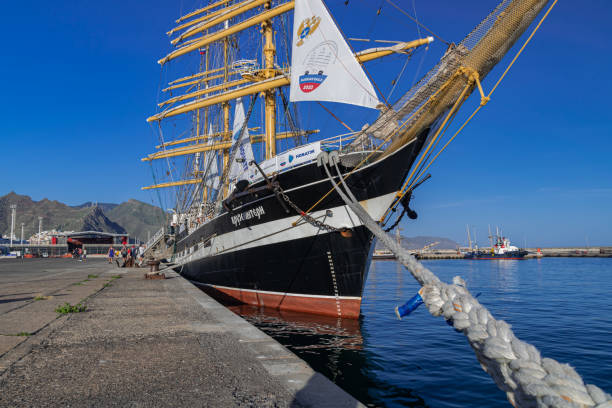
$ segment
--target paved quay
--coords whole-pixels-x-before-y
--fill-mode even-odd
[[[0,406],[123,406],[138,407],[161,406],[250,407],[354,407],[362,405],[277,342],[221,305],[175,273],[170,273],[167,280],[143,280],[144,269],[121,269],[92,258],[83,263],[69,259],[32,259],[28,260],[0,260]],[[85,312],[60,315],[54,309],[67,302],[73,305],[82,302],[87,308]]]

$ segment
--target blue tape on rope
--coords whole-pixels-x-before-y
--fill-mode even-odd
[[[408,315],[418,308],[422,304],[424,303],[421,295],[417,293],[417,294],[407,301],[404,305],[395,307],[396,316],[401,320],[401,318]]]

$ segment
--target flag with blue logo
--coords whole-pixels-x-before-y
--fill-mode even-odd
[[[326,101],[337,102],[375,108],[380,103],[371,83],[321,0],[295,0],[291,70],[290,101]]]

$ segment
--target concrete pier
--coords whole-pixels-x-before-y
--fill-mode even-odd
[[[221,305],[172,271],[166,280],[147,280],[143,278],[144,269],[120,269],[101,260],[78,261],[69,259],[28,259],[22,260],[0,260],[0,406],[167,406],[354,407],[362,405],[277,342]],[[86,311],[61,315],[54,310],[66,302],[72,305],[79,303],[86,305]]]

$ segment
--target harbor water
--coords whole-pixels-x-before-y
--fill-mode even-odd
[[[362,303],[362,318],[358,321],[280,312],[246,306],[230,307],[296,353],[316,370],[322,373],[368,406],[395,407],[487,407],[510,406],[505,396],[481,368],[463,334],[455,332],[443,319],[432,317],[424,306],[400,322],[395,316],[393,307],[403,303],[415,294],[419,287],[406,269],[394,261],[377,261],[372,263]],[[544,356],[573,365],[587,383],[596,384],[609,394],[612,390],[612,258],[545,258],[518,261],[508,260],[485,261],[451,260],[424,261],[425,265],[448,283],[458,274],[465,279],[472,294],[481,293],[478,300],[487,307],[496,318],[506,320],[519,338],[536,346]]]

